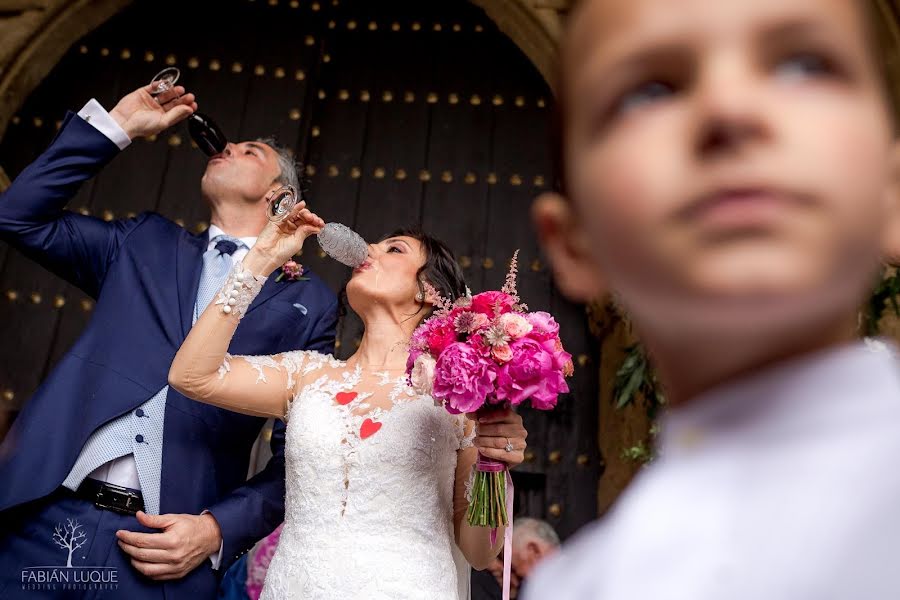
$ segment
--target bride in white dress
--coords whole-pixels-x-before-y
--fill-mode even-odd
[[[348,302],[366,326],[358,351],[345,362],[308,350],[261,357],[230,356],[226,352],[239,320],[266,277],[298,251],[307,235],[318,232],[325,223],[300,204],[285,221],[267,226],[248,255],[234,269],[216,303],[212,303],[195,324],[172,364],[169,383],[186,396],[245,414],[277,417],[286,420],[286,498],[284,528],[268,571],[262,597],[269,599],[463,600],[468,598],[468,564],[482,570],[502,549],[502,527],[492,547],[488,528],[471,527],[465,522],[466,488],[478,451],[514,466],[522,462],[526,435],[520,416],[506,410],[477,425],[463,415],[451,415],[427,396],[417,396],[407,384],[405,372],[410,334],[431,309],[423,283],[431,283],[444,297],[457,297],[466,290],[461,273],[450,251],[436,239],[412,232],[402,232],[370,246],[368,261],[355,270],[347,286]]]

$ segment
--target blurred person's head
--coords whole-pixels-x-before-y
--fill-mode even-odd
[[[562,291],[573,300],[589,301],[611,290],[629,313],[668,385],[690,375],[672,364],[691,359],[684,347],[727,346],[707,367],[706,382],[685,383],[669,393],[678,401],[744,370],[785,356],[854,338],[857,310],[876,276],[883,256],[900,256],[900,212],[897,207],[900,163],[889,96],[875,47],[868,4],[844,0],[582,0],[571,14],[562,55],[559,104],[562,193],[543,194],[534,207],[535,222]]]
[[[515,520],[511,553],[512,569],[520,579],[525,579],[541,561],[558,550],[560,543],[558,535],[552,526],[545,521],[532,518],[521,518]]]

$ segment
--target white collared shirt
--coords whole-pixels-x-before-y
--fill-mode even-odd
[[[240,247],[234,252],[232,256],[235,263],[242,260],[253,246],[256,243],[257,237],[240,237],[239,240],[245,244],[245,246]],[[209,243],[207,249],[208,250],[212,249],[215,245],[212,241],[217,235],[227,235],[219,227],[212,223],[209,228]]]
[[[668,413],[663,423],[659,458],[644,469],[604,519],[578,533],[556,557],[541,565],[527,588],[526,599],[679,600],[873,600],[900,598],[900,486],[900,373],[893,345],[859,343],[800,358],[708,393]]]

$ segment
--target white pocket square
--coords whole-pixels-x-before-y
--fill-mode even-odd
[[[308,313],[308,309],[303,305],[299,303],[294,303],[293,306],[299,310],[303,315],[307,315]]]

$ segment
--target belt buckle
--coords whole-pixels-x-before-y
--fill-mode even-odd
[[[98,508],[106,509],[125,514],[135,514],[141,503],[141,498],[137,493],[122,487],[107,483],[104,483],[97,493],[95,504]]]

